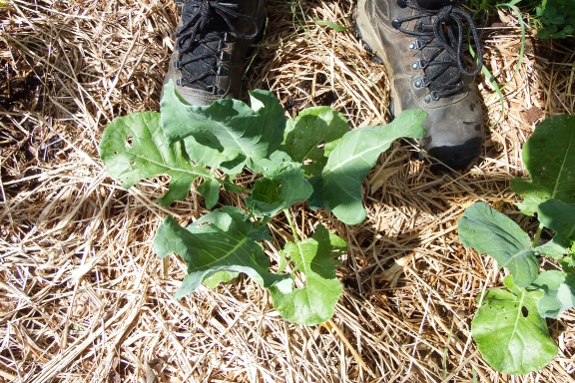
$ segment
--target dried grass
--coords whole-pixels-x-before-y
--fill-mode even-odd
[[[478,200],[490,202],[531,231],[534,224],[513,209],[516,197],[509,189],[510,178],[525,175],[520,158],[521,147],[539,119],[554,114],[575,112],[573,47],[531,39],[517,76],[511,78],[517,63],[520,40],[519,25],[512,14],[500,12],[499,17],[509,27],[481,29],[487,66],[504,88],[506,108],[499,124],[501,105],[487,81],[477,79],[485,107],[485,125],[490,126],[480,161],[466,173],[434,174],[421,162],[412,159],[409,146],[394,145],[363,184],[368,217],[363,224],[349,228],[323,212],[313,212],[300,205],[293,210],[300,233],[308,235],[317,221],[326,224],[349,242],[349,251],[338,273],[346,287],[333,319],[323,326],[305,327],[289,324],[275,313],[266,292],[246,278],[213,291],[203,288],[180,302],[171,299],[186,269],[175,257],[166,268],[150,249],[154,232],[167,213],[186,223],[205,213],[201,199],[195,191],[184,201],[164,209],[153,201],[166,190],[166,178],[146,181],[126,192],[107,176],[98,155],[98,140],[106,125],[116,117],[140,110],[157,110],[162,83],[172,46],[171,34],[177,21],[174,2],[167,0],[109,0],[105,1],[11,0],[0,11],[2,30],[0,34],[0,199],[0,381],[29,382],[144,382],[155,366],[161,382],[471,382],[474,370],[480,382],[573,382],[574,318],[572,309],[550,324],[551,336],[559,342],[560,354],[540,373],[517,378],[496,373],[484,363],[470,337],[470,322],[477,307],[476,298],[487,288],[501,284],[501,275],[490,258],[464,249],[457,239],[456,222],[466,206]],[[369,60],[352,30],[353,1],[269,1],[267,31],[246,79],[246,86],[272,89],[292,116],[307,105],[330,105],[345,114],[353,127],[381,123],[389,119],[387,78],[381,66]],[[277,219],[270,226],[276,239],[266,250],[273,259],[281,243],[289,238],[287,223]],[[345,33],[316,25],[312,19],[330,20],[349,27]],[[229,202],[240,206],[240,199],[228,196]]]

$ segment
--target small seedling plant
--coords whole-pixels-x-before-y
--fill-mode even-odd
[[[319,223],[310,238],[298,238],[289,209],[295,204],[306,201],[314,209],[327,209],[343,222],[350,225],[361,223],[366,217],[361,194],[361,184],[381,154],[399,137],[420,138],[426,134],[421,125],[427,114],[418,110],[405,110],[388,125],[351,129],[343,115],[328,107],[316,107],[302,110],[297,117],[287,120],[280,103],[270,91],[256,90],[250,93],[250,106],[238,100],[221,99],[208,106],[191,106],[180,100],[171,82],[165,89],[160,112],[135,113],[115,120],[104,131],[100,146],[100,154],[109,174],[127,188],[135,185],[142,179],[164,174],[171,176],[168,192],[156,202],[165,206],[186,198],[195,181],[198,185],[196,191],[204,197],[206,208],[215,209],[184,228],[173,217],[167,216],[157,231],[153,244],[155,253],[162,258],[175,254],[181,256],[187,265],[187,274],[175,296],[179,299],[197,290],[202,283],[214,287],[243,273],[268,290],[274,306],[283,317],[295,323],[313,325],[325,322],[331,318],[343,288],[336,276],[337,259],[346,251],[346,242]],[[270,261],[264,252],[263,243],[272,240],[267,224],[284,213],[292,231],[293,241],[287,242],[279,253],[280,259],[275,271],[270,271]],[[216,209],[222,189],[244,196],[245,207],[223,206]],[[247,169],[258,176],[251,189],[235,183],[236,176]],[[303,277],[303,288],[294,287],[295,272]]]
[[[498,288],[487,291],[484,296],[477,299],[483,302],[472,322],[472,336],[485,361],[496,370],[515,375],[524,374],[542,369],[554,358],[559,349],[550,337],[545,318],[556,318],[559,314],[575,305],[575,116],[561,115],[549,118],[540,123],[522,149],[523,161],[531,179],[527,180],[516,178],[511,183],[512,190],[524,198],[518,206],[522,213],[532,216],[536,213],[540,224],[532,239],[511,219],[484,203],[477,203],[467,208],[458,223],[459,237],[464,246],[489,255],[495,259],[500,268],[505,268],[510,272],[504,279],[505,290]],[[557,267],[540,272],[540,261],[543,256],[556,261],[545,263]],[[541,233],[546,228],[551,231],[552,239],[542,244]]]

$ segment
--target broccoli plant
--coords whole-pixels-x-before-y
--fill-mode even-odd
[[[574,255],[575,233],[575,116],[561,115],[547,119],[540,123],[523,148],[523,161],[531,179],[527,181],[516,177],[511,184],[513,191],[522,196],[524,200],[518,206],[525,215],[537,215],[540,225],[532,240],[512,219],[483,203],[479,202],[467,208],[458,224],[460,240],[466,248],[473,248],[480,253],[486,253],[495,259],[500,268],[506,268],[509,272],[504,281],[505,289],[494,289],[487,291],[472,323],[472,335],[482,356],[495,369],[512,375],[523,374],[542,369],[557,353],[557,347],[554,341],[550,338],[545,318],[556,318],[559,314],[575,305],[575,268]],[[556,260],[556,269],[540,271],[539,258],[543,256]],[[541,233],[546,228],[554,233],[551,240],[541,244]]]
[[[167,174],[171,177],[168,192],[157,201],[164,206],[186,198],[195,181],[198,185],[195,190],[205,198],[206,207],[211,210],[217,206],[222,189],[244,195],[245,208],[222,206],[201,217],[187,227],[180,226],[173,217],[167,216],[157,231],[154,241],[154,252],[163,258],[177,253],[187,264],[187,274],[175,296],[181,298],[195,291],[203,283],[211,287],[234,278],[243,273],[268,290],[274,306],[282,316],[296,323],[312,325],[324,322],[331,318],[343,287],[336,276],[337,258],[347,250],[345,241],[318,223],[311,238],[298,238],[289,209],[294,204],[308,201],[311,207],[327,209],[343,222],[350,225],[361,223],[367,215],[362,204],[361,184],[381,154],[399,137],[419,138],[425,135],[422,123],[427,114],[418,110],[405,110],[389,125],[351,129],[342,115],[328,107],[317,107],[304,110],[295,118],[287,120],[280,104],[271,92],[256,90],[250,93],[250,106],[238,100],[221,99],[208,106],[191,106],[180,100],[171,82],[166,86],[160,112],[135,113],[115,120],[105,129],[100,146],[100,154],[109,174],[127,188],[136,185],[141,179]],[[264,252],[262,243],[271,240],[267,224],[281,214],[286,216],[294,237],[279,253],[281,260],[276,272],[270,271],[270,262]],[[246,169],[258,175],[252,189],[234,183],[235,177]],[[295,270],[306,280],[301,289],[294,286]],[[293,273],[284,272],[289,264]]]

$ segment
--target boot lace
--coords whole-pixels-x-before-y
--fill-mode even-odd
[[[226,3],[221,0],[176,0],[181,10],[182,25],[175,33],[177,37],[176,44],[176,49],[179,53],[179,59],[174,62],[175,68],[182,71],[182,77],[176,80],[178,86],[182,86],[211,91],[215,94],[223,94],[225,90],[216,88],[216,77],[228,75],[225,63],[230,60],[229,54],[223,50],[227,43],[231,43],[235,37],[248,40],[255,38],[261,30],[256,19],[242,13],[237,4]],[[250,34],[240,33],[229,18],[249,21],[254,27],[254,32]]]
[[[459,7],[465,0],[451,2],[437,9],[428,9],[420,6],[412,0],[398,0],[398,6],[414,8],[418,13],[409,17],[393,19],[392,26],[403,33],[417,37],[415,41],[409,44],[409,49],[417,51],[416,57],[420,59],[412,64],[412,70],[422,69],[425,75],[414,83],[416,87],[426,87],[430,88],[430,94],[424,98],[427,103],[456,93],[465,87],[460,75],[472,77],[479,73],[483,64],[482,48],[477,28],[469,14]],[[478,61],[474,70],[469,70],[465,64],[463,55],[464,21],[469,24],[477,54]],[[401,24],[417,20],[414,30],[404,29]]]

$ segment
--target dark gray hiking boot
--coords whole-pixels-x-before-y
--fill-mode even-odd
[[[435,0],[358,0],[356,15],[357,30],[367,49],[383,61],[391,82],[393,108],[392,113],[397,114],[408,108],[417,108],[428,112],[428,117],[423,125],[428,135],[418,143],[425,149],[435,165],[443,164],[456,169],[464,168],[476,159],[480,152],[483,128],[481,106],[477,91],[471,78],[480,72],[482,64],[482,52],[478,34],[471,18],[460,6],[464,1]],[[476,52],[479,59],[478,64],[473,71],[469,71],[463,61],[463,40],[467,41],[464,21],[470,24]]]
[[[175,36],[177,37],[174,51],[171,58],[164,85],[172,79],[180,96],[191,105],[209,105],[220,98],[240,98],[242,77],[246,62],[246,56],[249,49],[259,35],[265,18],[264,9],[264,0],[176,0],[181,16]]]

